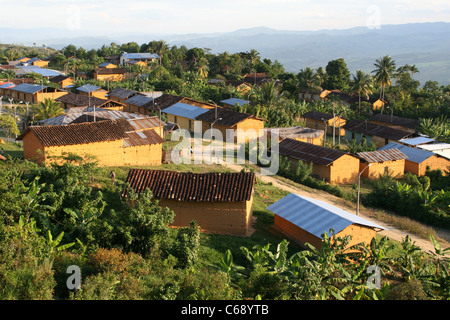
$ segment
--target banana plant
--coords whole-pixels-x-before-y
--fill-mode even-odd
[[[54,240],[52,234],[50,230],[48,230],[47,233],[47,243],[49,247],[51,255],[52,254],[61,252],[75,245],[75,242],[70,243],[62,245],[60,245],[61,242],[64,236],[64,232],[61,232]]]

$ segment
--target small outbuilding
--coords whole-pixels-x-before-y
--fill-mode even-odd
[[[154,198],[158,200],[161,207],[167,207],[174,211],[175,217],[172,226],[177,227],[189,226],[191,221],[195,220],[204,232],[245,236],[249,234],[252,218],[254,185],[256,177],[254,173],[237,172],[225,173],[202,173],[180,172],[161,170],[131,169],[128,174],[126,182],[138,195],[148,188],[152,191]],[[122,196],[127,197],[129,190],[124,190]]]
[[[377,232],[386,228],[354,214],[323,201],[291,193],[278,201],[266,208],[274,214],[274,227],[303,247],[307,242],[319,250],[322,245],[325,232],[331,237],[330,231],[333,230],[334,234],[333,238],[351,236],[349,247],[361,243],[369,244],[376,235]]]

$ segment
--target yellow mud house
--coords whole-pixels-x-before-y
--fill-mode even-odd
[[[204,232],[245,236],[249,234],[252,218],[255,174],[242,172],[230,173],[197,173],[160,170],[133,169],[128,172],[126,182],[137,194],[141,193],[146,189],[150,189],[160,206],[169,208],[175,212],[174,227],[189,226],[190,221],[195,220]],[[123,196],[127,196],[129,190],[124,190]]]
[[[295,140],[289,138],[281,141],[279,145],[279,152],[280,156],[289,159],[291,162],[293,170],[295,171],[299,160],[307,164],[312,164],[312,174],[330,183],[337,184],[348,184],[356,182],[358,178],[360,159],[346,152],[315,145]]]
[[[23,140],[24,158],[39,163],[62,163],[64,155],[75,154],[84,157],[94,157],[100,166],[149,165],[160,165],[162,161],[162,144],[165,140],[153,129],[138,130],[124,118],[118,120],[106,120],[95,122],[88,122],[66,125],[38,126],[32,126],[25,130],[16,140]]]

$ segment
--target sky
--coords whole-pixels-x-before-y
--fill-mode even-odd
[[[423,22],[450,22],[450,0],[383,0],[379,1],[351,0],[336,1],[328,0],[229,0],[225,1],[207,0],[140,0],[107,0],[0,0],[0,27],[19,28],[28,28],[49,27],[71,32],[98,35],[137,33],[172,34],[228,32],[240,29],[264,26],[279,30],[303,30],[344,29],[357,26],[378,27],[384,24],[397,24]]]

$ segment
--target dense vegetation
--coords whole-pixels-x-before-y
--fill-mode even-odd
[[[325,235],[324,245],[321,249],[301,250],[279,237],[270,239],[254,237],[253,244],[243,237],[219,236],[214,249],[208,236],[200,233],[198,225],[193,221],[190,226],[173,230],[169,225],[174,218],[172,210],[159,207],[157,202],[153,202],[151,193],[147,192],[138,197],[131,194],[132,206],[119,195],[125,187],[121,172],[114,184],[108,177],[109,168],[99,168],[94,164],[87,162],[41,167],[27,161],[11,159],[1,165],[0,177],[0,299],[154,299],[158,300],[191,299],[444,299],[450,298],[448,249],[443,251],[433,238],[436,248],[434,252],[424,253],[407,237],[397,249],[387,238],[375,238],[371,244],[361,244],[356,251],[344,250],[350,238],[329,241],[333,231]],[[74,265],[80,268],[82,276],[81,289],[67,289],[68,267]],[[370,265],[378,266],[382,275],[379,287],[367,270]],[[257,218],[269,221],[263,227],[269,228],[272,218],[268,215]],[[256,193],[269,194],[263,186],[257,186]],[[255,210],[262,206],[256,199]]]

